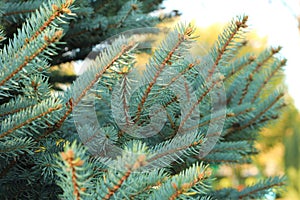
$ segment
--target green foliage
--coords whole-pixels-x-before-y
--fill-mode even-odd
[[[82,147],[78,147],[74,141],[70,146],[66,145],[64,152],[61,152],[60,157],[60,161],[57,162],[58,166],[57,166],[59,182],[57,180],[59,187],[64,188],[64,192],[61,198],[66,199],[72,199],[81,197],[82,198],[88,198],[90,192],[91,193],[93,186],[91,183],[92,167],[93,166],[83,160],[88,160],[88,156],[86,154],[86,150]],[[60,170],[63,169],[63,171]]]
[[[217,165],[225,163],[244,163],[251,162],[251,156],[257,153],[254,145],[259,129],[280,114],[279,109],[282,105],[283,92],[276,90],[268,91],[269,98],[262,98],[269,85],[286,61],[275,56],[281,48],[270,48],[256,58],[251,55],[241,58],[236,55],[244,45],[244,41],[240,40],[246,27],[247,16],[235,18],[220,36],[208,54],[192,57],[190,50],[196,42],[195,28],[190,24],[180,24],[174,29],[154,52],[140,78],[135,74],[135,59],[139,49],[136,40],[120,36],[105,47],[99,56],[89,63],[90,67],[74,82],[68,90],[60,94],[52,94],[46,74],[50,57],[56,64],[65,61],[57,45],[61,46],[63,40],[67,49],[80,48],[80,55],[75,55],[76,59],[86,55],[97,42],[111,34],[130,28],[143,26],[153,22],[153,18],[146,15],[141,11],[151,11],[153,7],[148,7],[137,1],[91,1],[53,0],[45,4],[39,1],[25,2],[5,2],[6,10],[1,16],[5,23],[20,23],[26,20],[14,36],[7,30],[8,39],[1,52],[0,92],[2,101],[0,108],[0,198],[5,199],[59,199],[185,199],[262,198],[273,188],[283,185],[284,179],[277,177],[271,178],[239,191],[233,188],[216,191],[211,187],[213,178],[209,165]],[[10,10],[12,5],[21,5],[25,8],[35,10],[26,12],[22,9],[15,11]],[[97,123],[90,119],[96,111]],[[213,98],[220,100],[217,104],[212,103]],[[98,36],[97,29],[106,34]],[[92,19],[90,24],[85,21],[88,17]],[[154,6],[160,1],[152,1]]]
[[[266,191],[266,188],[271,188],[274,186],[281,186],[285,178],[276,177],[274,178],[269,178],[254,185],[248,187],[240,191],[233,189],[225,189],[217,191],[213,196],[224,199],[264,199],[269,192],[272,193],[272,190],[268,189]]]
[[[105,0],[76,0],[73,4],[75,8],[71,11],[79,17],[71,19],[70,24],[65,24],[61,26],[65,31],[61,41],[65,44],[60,46],[61,48],[56,51],[58,54],[52,57],[51,64],[58,64],[73,60],[84,59],[92,50],[95,45],[111,36],[128,29],[149,26],[153,26],[158,22],[158,18],[147,16],[146,14],[158,8],[158,6],[163,0],[150,0],[143,3],[136,0],[117,0],[113,1]],[[5,31],[8,37],[12,37],[17,28],[21,27],[22,23],[41,6],[43,6],[44,2],[39,0],[23,1],[17,0],[9,1],[1,0],[5,2],[2,11],[3,13],[0,22],[5,27]],[[43,15],[38,15],[37,21],[45,21],[42,19],[48,15],[44,15],[46,11],[44,11]],[[51,5],[44,9],[46,9],[52,10]],[[50,5],[53,1],[49,1]],[[61,16],[60,19],[65,20]]]

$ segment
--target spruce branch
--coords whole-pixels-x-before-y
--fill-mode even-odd
[[[65,105],[65,111],[62,117],[53,125],[49,124],[48,128],[46,129],[44,133],[37,138],[39,140],[40,140],[46,137],[53,132],[59,129],[63,124],[70,114],[72,113],[73,109],[73,99],[71,98]]]
[[[99,199],[143,199],[147,198],[152,191],[155,190],[156,186],[161,184],[164,180],[167,174],[164,169],[158,169],[143,171],[143,169],[148,167],[147,157],[152,153],[148,151],[148,147],[143,143],[135,141],[130,141],[126,146],[120,157],[115,160],[108,162],[110,167],[107,172],[103,173],[103,179],[98,180],[95,192],[99,195]]]
[[[261,54],[261,55],[257,60],[256,66],[254,70],[253,69],[253,73],[257,73],[265,63],[271,59],[275,54],[279,53],[279,52],[282,48],[281,46],[277,46],[279,47],[268,49],[270,50],[267,50]]]
[[[209,72],[207,80],[209,80],[215,72],[216,69],[223,57],[225,60],[229,58],[225,57],[232,57],[232,52],[234,48],[233,47],[229,48],[228,47],[234,45],[231,43],[234,43],[237,36],[242,28],[247,28],[248,26],[246,25],[247,19],[248,21],[248,16],[245,16],[241,19],[237,19],[234,23],[234,21],[230,24],[228,28],[226,28],[223,34],[219,36],[219,40],[218,41],[212,50],[214,57],[214,63],[211,69],[209,69]],[[224,55],[228,50],[228,55]]]
[[[240,58],[236,57],[241,48],[246,45],[243,39],[244,28],[246,28],[247,16],[234,19],[220,36],[211,51],[201,59],[189,56],[192,45],[195,41],[194,28],[190,25],[179,25],[154,53],[148,64],[139,86],[133,84],[137,80],[130,74],[136,54],[131,53],[137,45],[123,37],[103,46],[103,51],[94,61],[89,62],[90,66],[63,94],[53,97],[44,74],[50,56],[57,55],[56,47],[65,30],[66,52],[79,47],[79,55],[84,57],[92,45],[116,31],[108,28],[117,27],[121,30],[139,26],[150,19],[141,14],[142,6],[134,0],[106,1],[95,1],[77,0],[77,5],[84,6],[83,9],[73,10],[73,0],[52,0],[38,8],[0,53],[0,95],[11,99],[0,107],[0,155],[1,159],[0,170],[1,181],[0,198],[8,196],[18,198],[30,197],[42,199],[45,195],[49,198],[78,199],[205,199],[215,198],[219,199],[262,198],[270,187],[282,186],[283,182],[275,180],[263,182],[242,191],[231,189],[215,192],[211,188],[211,174],[209,168],[198,162],[219,164],[226,163],[247,163],[251,161],[250,156],[257,153],[254,145],[259,129],[269,121],[278,118],[283,94],[281,91],[276,91],[266,100],[263,95],[270,83],[280,71],[285,62],[276,59],[275,55],[281,48],[271,48],[260,54],[257,58],[249,54]],[[209,139],[220,135],[217,130],[205,136],[212,124],[215,128],[218,121],[225,118],[220,108],[215,110],[209,97],[215,97],[214,89],[222,87],[222,82],[230,88],[226,93],[229,98],[224,127],[224,138],[217,141],[209,153],[204,158],[202,153],[210,146]],[[116,120],[126,124],[144,128],[154,121],[166,120],[159,131],[155,122],[153,128],[157,134],[141,138],[134,137],[124,130]],[[76,127],[83,137],[82,144],[74,143],[67,145],[78,137],[72,123],[64,123],[72,116],[78,123],[87,120],[93,124],[85,123]],[[100,146],[106,155],[114,155],[109,159],[99,157],[99,142],[102,138],[106,147]],[[3,19],[22,21],[25,13],[15,17],[13,13],[7,13]],[[151,109],[157,105],[167,114],[157,120],[155,117],[161,115],[161,110],[155,110],[153,119]],[[79,19],[72,19],[70,25],[62,25],[75,14],[79,15]],[[100,11],[110,12],[103,14],[95,12],[95,6],[100,6]],[[72,58],[63,58],[59,56],[54,57],[55,62]],[[95,121],[90,119],[91,111],[95,112]],[[114,102],[114,91],[118,92],[118,98]],[[83,145],[87,145],[92,155],[88,154],[86,149]],[[137,90],[131,91],[132,86],[138,86]],[[116,8],[110,8],[110,4],[117,4]],[[92,23],[85,24],[88,17]],[[261,103],[254,108],[255,101]],[[84,97],[97,97],[90,100]],[[184,133],[176,135],[178,130]],[[232,134],[236,132],[243,132],[243,134]],[[90,105],[95,100],[95,107]],[[144,173],[144,169],[152,169]],[[111,147],[117,145],[117,150]],[[11,186],[16,183],[16,189]]]
[[[251,63],[255,61],[256,57],[251,55],[249,56],[245,56],[241,59],[238,59],[233,62],[230,66],[220,69],[223,71],[224,69],[225,73],[225,77],[223,81],[226,82],[224,81],[230,80],[231,77],[238,74],[241,71],[246,67],[251,64]]]
[[[43,2],[36,0],[37,1],[21,2],[8,2],[6,7],[4,11],[3,12],[3,16],[6,18],[10,17],[14,21],[18,20],[15,18],[20,17],[22,18],[23,16],[24,15],[35,12],[41,5]]]
[[[184,117],[179,126],[178,130],[182,130],[182,129],[184,125],[192,114],[195,109],[197,109],[197,107],[208,94],[212,91],[214,87],[223,81],[224,77],[223,75],[220,75],[217,79],[212,81],[212,83],[210,83],[208,87],[200,96],[195,103],[194,103],[189,111]],[[182,133],[184,133],[183,131]]]
[[[36,0],[37,1],[21,2],[11,2],[13,3],[8,2],[7,5],[6,9],[3,14],[4,17],[11,17],[15,22],[17,17],[24,18],[24,14],[25,16],[31,13],[37,12],[37,10],[41,10],[41,8],[47,11],[46,7],[51,8],[51,5],[55,6],[54,7],[59,9],[61,13],[59,14],[53,14],[54,18],[61,16],[61,14],[65,13],[70,6],[74,3],[74,0],[59,0],[61,1],[55,0],[49,1],[46,3]]]
[[[199,61],[198,59],[193,62],[184,63],[184,68],[181,70],[180,71],[177,76],[173,77],[170,81],[170,82],[163,85],[162,90],[166,89],[176,82],[179,79],[183,76],[185,75],[191,70],[195,68],[195,66],[200,64],[200,59]],[[174,96],[167,102],[163,105],[163,109],[165,109],[173,103],[177,102],[178,100],[178,96]],[[185,80],[184,81],[185,94],[187,95],[187,99],[190,100],[190,92],[188,88],[189,87],[189,83]],[[173,124],[172,126],[174,130],[176,130],[175,126],[171,120],[169,121]],[[158,93],[152,98],[155,98],[159,96],[159,93]],[[170,114],[168,114],[167,112],[167,116],[170,120],[171,118]],[[156,114],[161,111],[160,110],[158,110],[154,112]]]
[[[175,184],[177,183],[172,183],[172,185],[175,190],[174,194],[168,199],[170,200],[174,200],[182,194],[183,194],[187,191],[190,190],[190,189],[201,181],[207,176],[210,176],[208,175],[203,172],[203,173],[198,174],[198,176],[194,178],[191,182],[183,183],[180,188]]]
[[[249,67],[250,69],[246,71],[234,80],[231,84],[228,90],[227,97],[227,105],[231,105],[231,104],[236,102],[236,98],[238,98],[236,103],[242,104],[243,101],[246,96],[249,92],[249,88],[251,84],[252,82],[253,84],[253,78],[262,68],[264,66],[269,62],[272,62],[274,55],[278,53],[281,49],[280,45],[279,47],[275,48],[271,48],[266,50],[259,55],[255,60],[255,61],[250,64]],[[242,85],[242,87],[236,87],[236,85]]]
[[[1,130],[0,139],[1,139],[9,135],[17,130],[18,130],[19,133],[20,129],[29,125],[33,122],[46,116],[52,113],[61,109],[62,105],[58,102],[56,102],[51,99],[50,100],[46,100],[35,106],[34,106],[32,110],[30,109],[25,110],[18,113],[2,121],[1,126]],[[33,130],[34,126],[29,127]],[[28,117],[24,118],[23,117],[24,115]]]
[[[156,145],[151,150],[153,153],[153,155],[148,157],[147,162],[152,164],[155,160],[156,165],[160,160],[162,162],[175,161],[180,155],[189,154],[199,147],[199,146],[203,144],[203,137],[199,134],[193,134],[195,135],[183,136],[177,136],[171,139]],[[194,152],[198,153],[198,150]]]
[[[9,115],[11,115],[19,112],[22,110],[28,109],[31,108],[38,103],[35,99],[33,99],[25,98],[21,96],[18,96],[14,99],[13,99],[9,102],[5,104],[0,106],[0,112],[1,110],[0,117],[1,118],[6,117]]]
[[[179,69],[179,73],[175,76],[168,82],[163,84],[163,85],[160,90],[161,91],[167,90],[169,87],[177,81],[184,76],[188,76],[189,71],[192,74],[191,70],[198,68],[200,63],[201,63],[199,59],[193,60],[192,61],[188,59],[189,60],[183,60],[182,67],[183,65],[183,69]],[[169,99],[166,103],[163,103],[162,108],[163,109],[167,109],[167,108],[172,106],[172,104],[178,102],[180,98],[176,95],[173,96],[173,97]],[[190,88],[190,84],[185,78],[184,80],[184,84],[185,94],[183,95],[186,95],[188,101],[190,101],[192,91],[190,91],[189,86]],[[172,117],[173,114],[168,112],[167,117],[174,131],[173,135],[176,134],[178,127],[176,127],[175,122]],[[162,94],[159,92],[150,97],[153,99],[158,98]],[[155,115],[162,111],[159,109],[154,112],[154,116]]]
[[[238,105],[241,105],[245,97],[248,92],[249,87],[250,85],[253,81],[253,75],[251,72],[246,80],[246,85],[244,89],[243,88],[242,93],[239,100]]]
[[[206,163],[219,164],[224,163],[239,164],[243,163],[247,163],[249,162],[245,162],[243,158],[240,154],[235,153],[231,154],[225,153],[220,153],[216,154],[209,154],[206,156],[200,159],[202,161]]]
[[[167,173],[163,173],[163,170],[161,170],[157,174],[155,170],[154,173],[147,174],[147,178],[150,177],[156,179],[156,181],[151,181],[148,179],[147,181],[149,182],[141,182],[143,183],[147,186],[145,187],[144,187],[139,190],[135,193],[130,195],[129,199],[133,200],[137,198],[141,195],[149,193],[156,188],[159,188],[164,181],[166,174]]]
[[[196,163],[192,165],[192,166],[176,175],[171,177],[166,181],[162,183],[160,187],[156,190],[154,190],[150,197],[150,199],[166,199],[173,200],[179,198],[185,198],[189,197],[192,198],[194,197],[190,196],[188,192],[191,191],[195,192],[199,194],[205,194],[209,187],[206,182],[208,181],[210,176],[211,176],[211,171],[207,168],[209,167],[202,164],[204,163],[198,164],[200,163]]]
[[[118,41],[116,41],[117,44],[110,47],[103,53],[105,54],[100,56],[104,58],[101,58],[98,56],[92,65],[91,68],[75,81],[70,89],[70,93],[73,94],[73,97],[70,97],[65,105],[65,111],[61,118],[53,125],[49,126],[45,133],[40,137],[43,138],[60,128],[65,121],[72,112],[75,106],[79,104],[86,94],[87,92],[91,90],[94,86],[102,77],[114,64],[116,62],[123,56],[130,51],[135,47],[135,43],[131,42],[126,45],[121,37]]]
[[[37,31],[28,39],[26,39],[26,43],[27,43],[33,40],[39,36],[43,31],[53,23],[55,19],[59,18],[61,15],[66,14],[70,15],[72,12],[69,7],[70,7],[73,2],[73,0],[66,0],[65,3],[64,3],[60,5],[52,4],[53,13],[44,23],[41,27],[39,27]]]
[[[74,106],[76,106],[86,94],[98,81],[109,68],[119,59],[126,53],[130,50],[136,45],[132,42],[132,43],[125,45],[123,45],[121,49],[109,62],[109,63],[102,67],[100,71],[96,73],[94,77],[89,83],[81,92],[75,100],[74,98]]]
[[[85,148],[79,145],[74,141],[71,145],[67,145],[64,150],[64,151],[60,153],[60,160],[57,161],[58,166],[56,170],[58,175],[60,179],[57,180],[58,184],[61,186],[64,191],[62,197],[67,198],[74,197],[75,200],[83,199],[89,195],[88,192],[92,190],[90,183],[92,171],[91,164],[87,162],[87,157]]]
[[[280,94],[275,94],[275,99],[274,97],[273,101],[270,102],[268,106],[263,109],[256,115],[245,125],[240,128],[244,128],[252,124],[253,123],[265,113],[276,103],[286,94],[282,93],[278,93]]]
[[[277,94],[275,92],[275,94],[265,101],[267,105],[263,105],[262,109],[257,109],[258,111],[258,113],[252,117],[249,121],[247,121],[244,125],[236,127],[232,127],[226,130],[226,131],[224,134],[224,136],[227,136],[231,134],[236,131],[240,131],[249,127],[255,123],[258,120],[270,109],[284,96],[284,93],[281,93]]]
[[[130,177],[134,172],[135,171],[147,165],[146,156],[145,154],[141,154],[139,155],[135,155],[133,159],[132,157],[131,160],[134,162],[128,163],[122,163],[125,161],[119,160],[119,163],[125,164],[125,169],[121,169],[123,170],[119,172],[121,174],[119,175],[115,175],[115,172],[111,172],[110,175],[109,173],[107,178],[111,182],[104,184],[108,186],[107,187],[102,193],[101,195],[103,200],[107,200],[111,198],[112,196],[116,194],[116,193],[122,186]]]
[[[22,137],[18,138],[14,138],[14,140],[11,140],[1,141],[2,143],[0,147],[0,157],[5,155],[5,156],[9,157],[18,156],[25,153],[33,154],[32,149],[35,147],[36,143],[32,138],[26,137]]]
[[[239,164],[244,163],[250,163],[249,154],[254,153],[255,153],[253,149],[252,144],[245,140],[239,140],[241,141],[227,142],[218,142],[214,147],[209,153],[209,154],[202,158],[199,159],[205,162],[213,164],[220,163],[230,163],[234,164],[239,163]]]
[[[266,193],[268,193],[268,191],[267,190],[271,188],[277,188],[284,185],[286,180],[284,177],[272,177],[274,178],[269,178],[254,185],[246,188],[239,192],[238,195],[238,199],[248,199],[259,198],[263,198]]]
[[[275,120],[279,118],[279,116],[277,115],[273,115],[269,117],[263,117],[262,119],[258,120],[258,122],[253,125],[263,124],[271,120]]]
[[[37,56],[45,51],[51,44],[56,42],[62,37],[63,33],[63,31],[61,30],[59,30],[55,32],[54,33],[50,38],[46,36],[44,38],[44,44],[41,46],[34,52],[30,55],[29,56],[25,56],[25,58],[22,64],[21,64],[7,76],[3,78],[0,82],[0,86],[3,86],[6,82],[12,78],[25,67],[27,66],[29,62],[33,61]]]
[[[66,162],[67,162],[70,168],[72,179],[74,194],[76,200],[79,200],[80,198],[80,194],[79,190],[83,189],[84,191],[84,188],[79,188],[77,182],[77,178],[76,171],[75,167],[79,167],[82,166],[84,161],[79,159],[74,159],[74,153],[71,149],[66,152],[62,152],[61,155],[62,159]]]
[[[279,62],[275,62],[276,67],[273,70],[272,68],[272,72],[265,77],[263,82],[262,83],[258,88],[258,89],[251,100],[251,101],[253,104],[255,100],[259,97],[262,90],[269,82],[282,67],[285,66],[287,60],[285,59],[284,59]]]
[[[181,77],[186,74],[188,74],[186,73],[195,67],[195,66],[200,64],[200,60],[196,60],[195,62],[188,63],[183,70],[180,71],[178,75],[172,78],[170,82],[163,87],[163,88],[167,88],[174,83]]]
[[[251,149],[251,145],[246,141],[236,141],[234,142],[220,142],[216,144],[214,148],[210,151],[210,153],[223,152],[227,152],[231,151],[232,152],[236,152],[244,154],[246,154],[249,149]]]
[[[25,86],[27,87],[21,87],[20,92],[23,95],[19,95],[22,100],[23,98],[27,99],[32,102],[35,101],[40,102],[43,100],[50,98],[54,97],[53,96],[51,93],[51,86],[48,82],[48,78],[43,74],[39,74],[41,73],[39,72],[36,74],[28,74],[26,79],[24,76],[24,79],[20,80],[21,83],[20,84]]]
[[[187,132],[189,131],[198,129],[202,127],[211,123],[217,122],[218,121],[224,118],[224,117],[221,113],[221,116],[218,115],[211,118],[211,116],[206,116],[200,121],[198,125],[189,127],[190,128],[182,129],[183,132]],[[231,119],[229,118],[236,118],[252,111],[253,111],[253,108],[250,108],[246,107],[245,109],[239,110],[235,112],[236,111],[227,111],[226,114],[226,119],[229,120]]]
[[[136,121],[139,121],[144,105],[154,85],[157,81],[158,78],[161,74],[167,65],[167,64],[172,62],[171,61],[172,57],[179,48],[184,42],[189,40],[193,37],[192,34],[194,31],[192,27],[190,26],[186,26],[188,27],[184,27],[182,31],[178,32],[178,36],[177,37],[176,42],[170,49],[163,47],[161,48],[167,51],[166,55],[161,62],[156,66],[151,66],[155,68],[155,74],[150,78],[150,82],[147,86],[139,103],[137,109],[136,117]],[[162,59],[158,58],[157,58],[159,62]]]
[[[66,21],[62,20],[61,17],[67,18],[62,14],[73,15],[70,9],[71,3],[72,5],[72,0],[60,1],[57,0],[51,3],[49,0],[48,4],[44,4],[34,13],[26,21],[22,26],[22,28],[18,30],[18,34],[6,48],[7,48],[8,57],[11,56],[18,58],[19,51],[25,48],[28,44],[34,40],[40,35],[48,28],[55,28],[59,24],[66,23]],[[33,26],[31,22],[35,22]],[[23,42],[17,42],[21,40]]]
[[[120,28],[126,20],[131,14],[133,12],[139,9],[140,5],[141,6],[139,2],[137,1],[132,1],[127,3],[129,5],[124,5],[125,9],[124,7],[120,12],[125,11],[125,14],[124,15],[116,25],[112,25],[113,27]],[[129,8],[129,9],[127,8],[128,6]],[[127,13],[126,11],[127,9]]]
[[[246,80],[246,84],[242,92],[240,99],[238,103],[239,105],[242,104],[243,101],[248,93],[249,88],[251,84],[253,81],[253,77],[255,73],[258,73],[262,66],[268,61],[277,53],[281,50],[281,47],[277,47],[279,48],[270,48],[272,49],[268,52],[269,54],[259,62],[257,63],[255,68],[254,68],[253,72],[250,72]]]

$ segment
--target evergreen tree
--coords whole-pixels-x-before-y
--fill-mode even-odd
[[[156,9],[157,9],[162,0],[147,0],[142,3],[136,0],[117,0],[113,1],[107,0],[76,0],[73,4],[76,9],[71,11],[78,16],[75,20],[70,20],[68,24],[61,24],[60,27],[64,29],[64,35],[60,41],[65,43],[56,51],[58,53],[49,60],[52,64],[58,64],[73,60],[83,59],[92,51],[93,46],[113,35],[131,28],[135,28],[155,25],[160,19],[156,17],[151,17],[146,14]],[[1,25],[5,27],[5,32],[8,37],[12,37],[17,28],[21,28],[23,22],[42,5],[43,5],[45,1],[35,0],[1,0]],[[55,17],[61,17],[60,15]],[[42,17],[43,12],[41,14]]]
[[[47,70],[49,63],[60,63],[68,60],[57,47],[66,47],[61,49],[71,49],[80,48],[79,54],[71,59],[79,59],[85,57],[92,47],[107,36],[126,29],[142,26],[156,20],[142,13],[151,11],[161,1],[145,1],[143,5],[136,1],[116,1],[52,0],[47,3],[36,1],[23,2],[1,1],[2,5],[6,8],[1,17],[4,28],[8,23],[23,24],[14,35],[8,31],[6,36],[1,32],[0,39],[8,38],[1,49],[0,72],[0,95],[3,100],[0,110],[1,123],[0,128],[0,199],[203,199],[251,199],[264,198],[272,189],[284,185],[284,178],[280,177],[269,178],[242,190],[231,188],[215,191],[211,186],[214,179],[211,167],[225,163],[237,164],[251,162],[251,156],[257,154],[254,144],[260,128],[280,115],[280,109],[283,105],[283,91],[277,89],[270,92],[268,86],[279,73],[287,61],[276,56],[281,48],[268,48],[258,56],[250,55],[238,57],[238,52],[245,44],[243,37],[247,24],[247,15],[233,19],[206,55],[192,56],[190,50],[195,42],[195,28],[190,24],[179,24],[154,52],[142,76],[137,76],[134,69],[138,46],[137,41],[121,36],[106,45],[99,56],[89,63],[89,68],[62,94],[55,95],[51,93],[51,87],[48,83]],[[97,120],[96,124],[92,118],[94,112]],[[267,92],[269,98],[262,97]],[[100,37],[96,32],[101,29]],[[91,17],[90,23],[85,22]]]

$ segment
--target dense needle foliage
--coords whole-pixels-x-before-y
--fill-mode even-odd
[[[159,20],[146,14],[156,8],[160,1],[128,1],[50,0],[45,3],[41,1],[1,1],[1,22],[5,31],[1,31],[2,48],[0,52],[0,160],[0,199],[196,199],[252,199],[263,198],[275,188],[284,185],[284,177],[272,177],[240,190],[233,188],[214,190],[212,184],[215,179],[211,167],[229,163],[238,164],[251,162],[251,156],[258,153],[254,145],[260,129],[280,115],[280,109],[284,106],[282,89],[270,89],[269,85],[280,75],[286,60],[277,55],[281,47],[267,49],[259,55],[236,56],[246,43],[244,39],[248,16],[234,18],[220,35],[214,46],[203,55],[192,55],[191,50],[196,43],[195,27],[190,24],[178,24],[155,50],[142,74],[137,75],[135,69],[136,57],[140,51],[138,41],[131,37],[120,36],[105,44],[100,54],[93,60],[88,61],[89,67],[64,93],[54,94],[48,81],[48,69],[50,65],[78,59],[85,58],[95,45],[112,35],[125,30],[153,25]]]

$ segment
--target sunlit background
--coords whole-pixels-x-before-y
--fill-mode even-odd
[[[259,36],[263,37],[267,36],[269,45],[273,46],[277,46],[279,45],[283,47],[281,53],[288,61],[285,69],[286,79],[285,81],[288,87],[289,93],[292,97],[297,108],[300,109],[300,63],[300,38],[298,26],[298,16],[300,16],[300,0],[165,0],[163,4],[165,11],[179,10],[182,13],[181,20],[188,21],[195,20],[195,21],[199,27],[206,27],[216,23],[225,23],[229,21],[237,15],[245,14],[249,16],[249,25],[250,29],[256,32]]]

